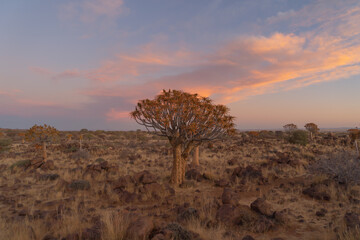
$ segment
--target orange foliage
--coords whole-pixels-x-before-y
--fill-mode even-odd
[[[159,135],[168,137],[172,144],[179,144],[217,139],[226,134],[233,134],[235,131],[233,121],[234,117],[229,115],[229,109],[223,105],[214,105],[210,99],[205,97],[201,97],[196,94],[192,94],[176,90],[163,91],[161,94],[157,95],[154,100],[145,99],[139,101],[135,110],[131,113],[131,117],[135,119],[137,123],[146,127],[148,131],[153,130]]]
[[[314,123],[308,123],[304,126],[309,132],[313,133],[317,133],[319,130],[318,126]]]

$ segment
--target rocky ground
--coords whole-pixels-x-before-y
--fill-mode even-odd
[[[6,130],[3,138],[12,139],[12,144],[0,153],[0,239],[64,239],[68,240],[87,239],[150,239],[154,240],[221,239],[229,240],[272,239],[360,239],[360,185],[347,176],[358,173],[325,174],[317,164],[322,161],[324,165],[329,158],[338,162],[352,160],[355,151],[347,137],[340,134],[322,134],[305,146],[288,143],[283,133],[263,132],[259,135],[240,133],[226,140],[212,143],[204,143],[200,148],[200,166],[195,168],[187,167],[186,182],[179,187],[169,185],[172,157],[167,140],[140,131],[126,132],[83,131],[84,137],[83,150],[79,151],[78,132],[73,132],[72,140],[66,139],[67,132],[61,132],[61,138],[48,147],[48,160],[44,162],[39,151],[30,143],[24,143],[16,130]],[[357,171],[356,167],[342,169],[340,164],[340,171]]]

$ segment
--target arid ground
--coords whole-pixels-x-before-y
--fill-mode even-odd
[[[142,131],[125,132],[105,131],[84,131],[83,150],[79,150],[79,132],[72,132],[72,140],[66,138],[67,132],[61,132],[60,138],[47,146],[48,160],[43,162],[41,151],[31,143],[22,141],[19,130],[5,130],[1,141],[11,140],[11,145],[1,148],[0,161],[0,239],[64,239],[68,240],[85,239],[150,239],[154,240],[183,239],[224,240],[237,239],[282,239],[286,240],[299,239],[313,240],[318,239],[360,239],[360,189],[357,164],[347,164],[356,161],[356,151],[346,133],[321,133],[306,146],[288,143],[287,133],[264,131],[258,135],[241,132],[224,140],[202,144],[200,148],[200,167],[192,168],[189,162],[186,173],[186,182],[179,187],[171,186],[169,182],[172,164],[172,154],[168,140]]]

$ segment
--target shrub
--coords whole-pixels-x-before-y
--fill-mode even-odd
[[[293,144],[297,144],[305,146],[308,142],[308,132],[307,132],[303,130],[298,130],[291,132],[290,137],[289,135],[288,141]]]
[[[349,184],[353,183],[358,184],[360,183],[360,165],[358,160],[356,154],[343,151],[345,152],[341,152],[325,157],[321,158],[320,160],[310,166],[310,171],[314,174],[325,174],[341,183],[345,184]]]
[[[4,151],[5,151],[9,150],[12,143],[13,142],[9,139],[3,138],[5,139],[0,139],[0,153]]]
[[[26,168],[30,166],[31,165],[31,161],[29,160],[21,160],[11,165],[10,168],[12,171],[15,167],[20,168]]]

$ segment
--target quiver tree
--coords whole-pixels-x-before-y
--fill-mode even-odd
[[[360,130],[356,128],[357,129],[349,129],[348,132],[351,140],[354,144],[356,148],[358,156],[360,157],[359,147],[358,146],[357,139],[359,139],[360,137]]]
[[[283,127],[286,133],[287,132],[292,132],[296,130],[297,130],[297,125],[296,125],[292,123],[288,124],[287,124],[283,126]]]
[[[80,134],[79,137],[80,152],[81,150],[82,152],[82,144],[83,138],[83,134]]]
[[[308,123],[303,127],[306,127],[304,128],[310,132],[310,139],[312,140],[313,138],[319,130],[318,126],[314,123]]]
[[[199,145],[198,145],[194,147],[193,150],[193,155],[192,164],[191,162],[192,167],[196,167],[200,165],[199,162]]]
[[[73,135],[71,134],[67,134],[66,137],[68,142],[70,142],[72,139]]]
[[[24,132],[20,132],[19,134],[18,132],[18,135],[21,139],[23,145],[25,142],[25,133]]]
[[[184,181],[185,175],[186,165],[189,154],[194,147],[198,146],[205,141],[210,141],[221,138],[227,134],[232,134],[235,132],[234,125],[234,117],[229,115],[229,108],[223,105],[216,105],[208,98],[176,90],[163,91],[152,100],[147,99],[138,101],[135,111],[131,112],[131,117],[139,124],[144,126],[149,132],[153,132],[157,135],[167,137],[171,145],[173,152],[173,164],[171,176],[171,183],[178,185]]]
[[[46,148],[48,143],[52,142],[59,135],[59,131],[55,128],[51,126],[45,124],[42,126],[35,125],[28,130],[26,131],[25,136],[28,141],[34,142],[37,144],[41,144],[43,153],[43,158],[45,162],[47,158],[47,153]]]

